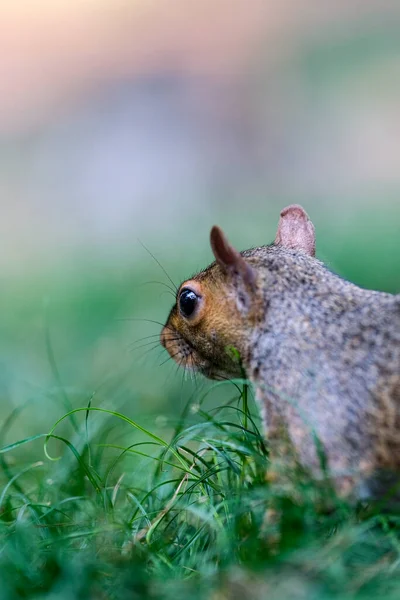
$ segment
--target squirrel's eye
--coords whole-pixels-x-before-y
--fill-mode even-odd
[[[183,289],[179,296],[179,308],[181,313],[184,317],[188,318],[193,315],[197,307],[199,298],[196,293],[189,289]]]

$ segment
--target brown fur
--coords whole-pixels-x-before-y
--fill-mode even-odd
[[[385,489],[389,486],[385,473],[400,474],[400,297],[362,289],[336,276],[314,257],[315,247],[314,228],[305,211],[296,204],[282,211],[275,243],[239,253],[231,247],[220,229],[213,227],[211,240],[216,262],[180,287],[192,287],[198,295],[198,310],[189,320],[180,314],[178,303],[173,308],[161,335],[161,342],[177,362],[215,379],[240,376],[243,370],[254,385],[273,454],[281,455],[283,439],[288,439],[297,460],[317,476],[321,475],[320,457],[316,449],[315,435],[320,441],[338,490],[346,494],[357,486],[365,492],[375,487],[375,478],[384,473]],[[241,365],[230,350],[232,346],[240,353]]]

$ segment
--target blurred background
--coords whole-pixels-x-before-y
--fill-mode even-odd
[[[334,270],[364,286],[400,293],[400,4],[395,0],[320,1],[224,0],[56,0],[7,1],[0,4],[0,182],[1,204],[0,421],[16,407],[24,407],[6,441],[47,430],[69,405],[84,406],[94,393],[94,404],[113,407],[156,427],[166,415],[178,415],[192,388],[176,370],[156,344],[141,347],[140,338],[159,334],[160,324],[149,321],[164,321],[173,300],[162,283],[170,284],[151,252],[177,284],[211,261],[208,239],[210,225],[219,223],[239,249],[273,241],[280,209],[290,203],[302,203],[316,224],[318,255]]]

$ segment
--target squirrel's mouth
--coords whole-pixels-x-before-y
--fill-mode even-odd
[[[173,360],[186,371],[186,370],[198,372],[210,379],[219,380],[224,380],[232,378],[229,374],[219,369],[209,360],[203,356],[177,331],[166,325],[162,330],[160,336],[160,343],[166,349]]]

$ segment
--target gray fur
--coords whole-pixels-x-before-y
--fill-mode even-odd
[[[318,260],[300,252],[276,246],[269,246],[246,251],[242,254],[257,271],[263,281],[264,314],[251,337],[251,351],[246,360],[245,369],[258,390],[257,397],[263,408],[267,429],[272,437],[282,423],[288,427],[289,436],[302,463],[318,473],[320,461],[310,431],[314,430],[323,445],[332,473],[344,481],[361,473],[370,474],[380,470],[400,470],[400,296],[361,289],[332,273]]]

